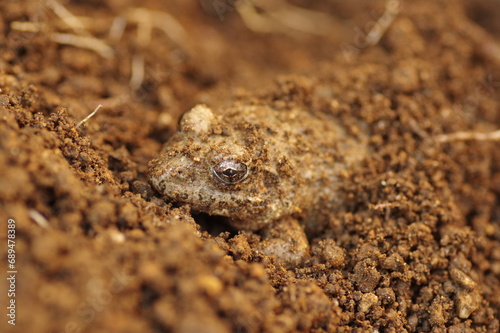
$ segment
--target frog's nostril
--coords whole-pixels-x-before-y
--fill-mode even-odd
[[[180,168],[170,168],[167,174],[168,174],[170,178],[175,179],[175,178],[179,178],[183,179],[186,178],[186,173],[184,169]]]
[[[179,193],[178,198],[181,200],[185,201],[189,201],[189,194],[187,193]]]

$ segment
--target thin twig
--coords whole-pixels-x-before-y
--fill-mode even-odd
[[[102,108],[102,105],[100,104],[94,109],[95,110],[91,113],[85,118],[78,123],[75,128],[77,128],[79,127],[86,122],[93,116],[95,115],[100,108]]]
[[[475,132],[457,132],[448,134],[440,135],[436,137],[436,141],[441,142],[445,142],[465,140],[488,141],[493,141],[500,140],[500,129],[492,132],[487,133]]]
[[[39,212],[35,210],[31,209],[28,212],[29,217],[36,223],[43,228],[46,229],[50,226],[47,219]]]
[[[386,221],[390,218],[392,210],[398,208],[403,209],[408,206],[407,205],[407,204],[400,202],[380,202],[382,203],[372,204],[368,204],[368,209],[383,212],[385,211],[385,217],[384,217]]]
[[[369,209],[376,210],[383,210],[389,208],[398,208],[403,207],[403,204],[398,202],[384,202],[380,203],[374,204],[369,203],[368,206]]]

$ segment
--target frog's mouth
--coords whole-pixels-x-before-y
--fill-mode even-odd
[[[251,196],[245,191],[239,191],[229,187],[225,188],[221,188],[195,177],[183,177],[180,179],[170,176],[173,174],[163,173],[159,178],[152,177],[152,183],[156,190],[162,194],[166,200],[177,203],[188,204],[192,210],[219,217],[237,229],[256,230],[260,229],[268,223],[274,212],[273,207],[267,204],[265,200],[260,196]]]
[[[256,199],[238,193],[224,192],[217,190],[203,188],[203,195],[196,191],[190,193],[185,191],[181,193],[174,191],[170,192],[170,196],[167,195],[167,199],[174,202],[188,204],[194,212],[198,212],[210,216],[212,220],[230,225],[239,230],[256,230],[260,229],[267,223],[268,207],[264,204],[260,198]],[[201,197],[206,198],[202,201]]]

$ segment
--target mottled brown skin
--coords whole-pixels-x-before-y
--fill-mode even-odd
[[[334,118],[316,116],[302,110],[276,110],[266,106],[237,106],[216,112],[203,105],[199,105],[184,114],[180,122],[180,130],[169,140],[160,156],[150,162],[150,178],[153,185],[167,200],[189,204],[191,208],[213,215],[226,217],[229,223],[237,229],[255,231],[263,229],[264,240],[260,249],[269,254],[274,255],[282,262],[294,264],[299,263],[308,252],[307,238],[298,220],[309,230],[318,229],[343,201],[338,185],[349,172],[365,155],[365,146],[346,135],[345,131]]]

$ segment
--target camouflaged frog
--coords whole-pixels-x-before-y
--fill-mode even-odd
[[[292,265],[300,263],[309,253],[309,244],[304,230],[319,230],[342,203],[343,198],[339,185],[342,180],[349,176],[350,170],[362,160],[366,153],[365,145],[349,137],[335,119],[326,115],[315,115],[300,109],[278,110],[265,106],[238,105],[215,112],[205,105],[199,105],[184,114],[179,123],[179,131],[170,138],[161,154],[150,162],[150,180],[155,189],[161,193],[166,200],[189,204],[191,209],[226,218],[231,225],[240,230],[260,231],[263,238],[258,249],[286,264]]]

